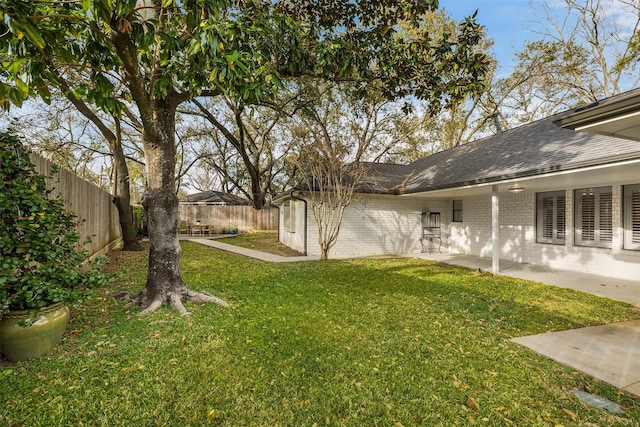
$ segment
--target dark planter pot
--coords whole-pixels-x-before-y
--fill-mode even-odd
[[[12,362],[22,361],[42,356],[57,344],[65,330],[69,319],[70,309],[62,303],[58,303],[35,312],[27,310],[21,311],[11,311],[0,320],[0,349],[6,358]],[[21,322],[34,320],[30,326],[20,326]]]

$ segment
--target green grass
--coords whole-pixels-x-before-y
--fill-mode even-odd
[[[212,305],[188,306],[194,315],[183,318],[164,308],[148,318],[137,318],[138,309],[116,305],[109,296],[123,290],[139,290],[145,284],[145,254],[115,254],[111,269],[127,269],[121,280],[85,306],[75,309],[73,321],[60,346],[43,359],[0,367],[0,426],[106,425],[111,426],[413,426],[492,425],[539,426],[640,425],[640,403],[635,398],[509,342],[512,337],[638,318],[638,312],[622,303],[526,281],[485,275],[476,276],[472,271],[408,259],[344,260],[279,264],[267,264],[184,241],[181,271],[190,287],[215,293],[233,305],[228,310]],[[577,387],[609,398],[628,409],[625,415],[617,417],[581,404],[567,392]],[[471,397],[480,407],[467,404]]]
[[[278,236],[277,232],[252,232],[250,233],[244,233],[220,240],[221,242],[243,247],[246,248],[258,250],[281,256],[298,256],[302,255],[301,253],[292,249],[278,241]]]

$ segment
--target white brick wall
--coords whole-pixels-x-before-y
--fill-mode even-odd
[[[394,254],[408,254],[421,252],[421,213],[426,211],[441,212],[442,232],[442,251],[458,254],[470,254],[490,258],[492,253],[491,232],[491,195],[463,198],[463,222],[451,222],[452,200],[439,200],[417,199],[393,196],[380,196],[366,195],[346,209],[337,244],[330,251],[329,258],[342,258]],[[574,188],[566,190],[566,207],[567,235],[565,245],[540,244],[536,242],[536,194],[532,192],[518,194],[500,193],[500,257],[505,260],[596,274],[624,279],[637,280],[640,276],[640,251],[622,250],[622,197],[621,184],[613,185],[613,213],[614,235],[611,249],[574,246],[573,219]],[[282,242],[302,252],[304,247],[304,203],[293,200],[296,204],[295,234],[283,229],[281,211],[280,238]],[[315,222],[309,205],[308,220],[307,251],[309,255],[320,255]]]
[[[287,229],[284,226],[284,205],[279,205],[279,240],[286,245],[302,253],[304,252],[304,241],[305,235],[304,231],[305,223],[305,203],[302,201],[294,199],[290,199],[289,201],[292,207],[291,211],[293,215],[290,219],[291,228]]]
[[[369,256],[387,254],[403,254],[420,252],[421,224],[421,212],[431,209],[424,200],[406,199],[390,196],[362,196],[359,201],[352,204],[346,208],[339,236],[336,244],[329,253],[329,258],[341,258]],[[317,228],[313,220],[309,228],[309,253],[319,254],[319,245],[317,239]]]
[[[500,194],[500,257],[505,260],[545,266],[632,280],[637,280],[640,276],[640,251],[631,251],[622,249],[622,218],[621,185],[613,185],[613,217],[614,231],[611,249],[574,246],[573,218],[574,198],[573,189],[567,190],[566,207],[567,235],[565,245],[542,244],[536,242],[535,210],[536,206],[535,193],[512,194]],[[450,253],[471,254],[486,257],[491,257],[491,200],[490,196],[463,199],[463,223],[451,223],[449,227],[451,235]]]
[[[451,216],[449,203],[442,201],[423,200],[381,195],[364,195],[346,208],[337,242],[329,253],[329,258],[344,258],[394,254],[420,253],[422,249],[421,240],[422,235],[421,220],[421,213],[426,211],[441,212],[441,218],[443,223],[442,250],[446,250],[448,238],[448,229],[444,225],[449,222]],[[304,217],[298,215],[305,210],[302,202],[296,202],[296,227],[295,234],[283,229],[283,212],[280,213],[280,240],[285,244],[300,251],[303,251]],[[318,231],[310,204],[308,208],[308,222],[307,255],[318,256],[320,252],[318,240]]]

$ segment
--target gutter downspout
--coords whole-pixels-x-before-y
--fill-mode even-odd
[[[281,232],[280,221],[280,208],[279,206],[274,204],[273,206],[275,206],[278,211],[277,218],[278,218],[277,225],[278,223],[277,232],[278,238],[278,242],[281,242],[281,235],[280,230]]]
[[[307,216],[308,211],[307,202],[306,200],[295,196],[294,194],[296,190],[292,190],[290,194],[290,197],[295,200],[302,201],[304,204],[304,250],[303,255],[307,257],[307,238],[308,234],[307,229],[307,221],[308,214]]]

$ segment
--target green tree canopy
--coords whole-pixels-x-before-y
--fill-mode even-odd
[[[30,96],[50,97],[50,86],[60,86],[61,78],[72,71],[87,76],[69,90],[114,115],[123,110],[121,100],[132,102],[141,125],[146,164],[147,187],[143,201],[148,220],[150,243],[149,275],[146,288],[136,298],[136,302],[146,307],[144,314],[165,303],[186,314],[182,300],[213,301],[211,295],[191,292],[183,283],[178,269],[179,247],[176,232],[179,222],[175,184],[176,143],[175,138],[175,119],[177,106],[198,97],[224,95],[247,104],[271,98],[288,79],[302,76],[367,84],[376,80],[388,99],[412,96],[425,100],[433,112],[482,90],[487,58],[474,48],[482,38],[482,31],[473,18],[466,19],[451,33],[422,31],[409,37],[399,31],[400,25],[421,28],[426,13],[437,9],[437,0],[357,0],[345,2],[301,0],[90,0],[30,1],[0,0],[3,18],[0,22],[0,54],[4,65],[0,70],[0,103],[19,105]]]

